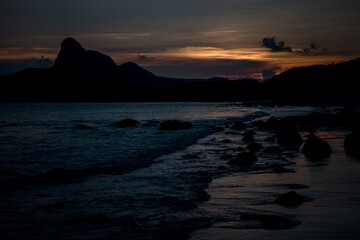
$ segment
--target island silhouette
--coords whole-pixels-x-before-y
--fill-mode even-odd
[[[216,77],[208,79],[190,79],[159,77],[132,62],[117,65],[111,57],[96,51],[84,49],[74,38],[66,38],[61,44],[61,48],[53,66],[47,69],[39,68],[31,68],[15,73],[0,77],[1,89],[0,102],[25,102],[34,101],[38,102],[67,101],[153,101],[232,101],[255,100],[270,100],[278,104],[298,103],[313,101],[354,100],[360,99],[358,91],[359,74],[357,72],[360,66],[360,58],[343,63],[296,68],[290,69],[263,82],[252,79],[246,79],[232,80]]]

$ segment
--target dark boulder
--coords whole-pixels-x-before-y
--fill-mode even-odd
[[[297,128],[291,127],[283,127],[285,128],[278,129],[276,135],[278,143],[285,145],[298,144],[298,145],[302,144],[303,141],[302,138],[296,129]]]
[[[181,157],[184,159],[200,159],[200,157],[198,155],[194,154],[186,154]]]
[[[233,155],[231,154],[226,154],[222,156],[221,155],[221,159],[232,159],[233,157]]]
[[[193,128],[193,125],[189,122],[183,122],[176,120],[167,120],[162,122],[161,123],[159,129],[160,130],[174,130],[189,129]]]
[[[246,129],[246,125],[242,122],[240,121],[238,121],[234,123],[231,128],[233,130],[242,130]]]
[[[236,148],[238,149],[237,150],[240,152],[246,151],[244,150],[246,149],[240,146]]]
[[[255,142],[255,137],[254,139],[252,131],[245,131],[247,132],[243,133],[244,138],[243,136],[242,141],[244,142]]]
[[[269,146],[271,147],[267,147],[262,151],[265,153],[282,153],[283,151],[283,149],[279,147],[275,146]]]
[[[225,166],[220,166],[216,169],[223,171],[228,170]]]
[[[275,142],[275,139],[272,137],[268,137],[263,140],[266,142]]]
[[[237,155],[235,159],[231,159],[227,164],[231,165],[235,165],[244,167],[248,167],[252,165],[254,161],[255,163],[258,159],[253,153],[247,152],[242,152]]]
[[[253,153],[258,151],[263,148],[261,145],[261,144],[254,142],[250,143],[247,147],[247,148],[249,151],[249,152]]]
[[[252,130],[248,130],[243,133],[241,134],[244,136],[249,134],[253,135],[257,133],[256,132]]]
[[[360,131],[355,131],[346,136],[344,142],[344,147],[346,151],[347,154],[351,156],[355,156],[359,157],[360,155]]]
[[[303,147],[303,151],[305,155],[309,158],[324,158],[329,157],[332,152],[332,151],[328,143],[312,134],[310,134]]]
[[[79,130],[88,130],[95,129],[91,127],[83,124],[79,124],[75,126],[74,129]]]
[[[136,126],[139,122],[133,119],[124,119],[118,122],[113,123],[112,126],[118,127],[120,128],[135,127],[136,127]]]
[[[282,205],[292,207],[302,204],[303,202],[313,200],[310,198],[301,196],[294,191],[290,191],[278,197],[274,202],[280,205]]]
[[[214,125],[213,130],[218,131],[223,131],[226,130],[222,127],[220,126],[215,126]]]

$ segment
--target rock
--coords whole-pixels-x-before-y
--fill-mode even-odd
[[[238,132],[230,131],[226,131],[225,134],[237,135],[241,134]]]
[[[224,143],[231,143],[231,140],[227,139],[225,139],[220,142]]]
[[[359,157],[360,155],[360,131],[353,131],[352,133],[347,135],[345,138],[344,143],[344,147],[348,155],[353,156]]]
[[[273,117],[269,118],[266,122],[266,127],[269,129],[277,129],[279,127],[280,123],[279,119],[275,117]]]
[[[279,147],[275,146],[269,146],[271,147],[267,147],[262,151],[265,153],[282,153],[283,151],[283,149]]]
[[[244,136],[248,135],[249,134],[253,135],[257,133],[256,132],[252,130],[248,130],[243,133],[241,134]]]
[[[324,158],[329,157],[332,152],[332,151],[328,143],[325,141],[316,137],[315,135],[311,134],[305,142],[304,146],[303,147],[303,151],[306,156],[310,158]]]
[[[225,166],[220,166],[216,169],[223,171],[228,170]]]
[[[79,130],[86,130],[95,129],[91,127],[83,124],[79,124],[75,126],[74,129]]]
[[[245,131],[247,132],[243,133],[244,138],[243,136],[242,141],[244,142],[255,142],[255,138],[253,137],[253,133],[250,131]]]
[[[275,117],[272,117],[265,121],[261,120],[253,121],[252,123],[257,126],[258,126],[259,129],[266,130],[273,130],[277,129],[280,125],[280,123],[279,119]]]
[[[214,128],[213,126],[213,130],[218,131],[224,131],[225,129],[224,128],[219,126],[215,126]]]
[[[232,159],[233,157],[233,155],[231,154],[226,154],[222,156],[221,155],[221,159]]]
[[[272,137],[268,137],[263,140],[266,142],[275,142],[275,139]]]
[[[246,151],[244,150],[246,149],[240,146],[236,149],[240,152]]]
[[[246,125],[242,122],[238,121],[234,123],[231,128],[233,130],[242,130],[246,129]]]
[[[302,138],[296,129],[297,128],[289,127],[278,129],[276,135],[278,143],[285,145],[298,144],[298,145],[302,144],[303,141]]]
[[[288,151],[292,151],[296,152],[299,151],[299,145],[290,145],[286,146],[285,150]]]
[[[239,166],[248,167],[252,165],[254,161],[255,163],[258,159],[253,153],[247,152],[242,152],[237,155],[235,159],[231,159],[227,164],[231,165],[235,165]]]
[[[261,145],[261,144],[254,142],[252,143],[250,143],[247,147],[247,148],[249,151],[249,152],[253,153],[258,151],[263,148]]]
[[[183,122],[176,120],[167,120],[162,122],[161,123],[159,129],[160,130],[174,130],[189,129],[193,128],[193,125],[189,122]]]
[[[136,126],[139,122],[135,120],[131,119],[124,119],[118,122],[113,123],[112,126],[118,127],[120,128],[135,127],[136,127]]]
[[[304,197],[298,194],[294,191],[290,191],[278,197],[274,202],[280,205],[288,206],[291,207],[299,205],[306,201],[309,201],[313,199],[305,197]]]
[[[289,229],[299,225],[301,222],[290,217],[271,214],[250,213],[240,213],[241,215],[240,214],[241,219],[247,220],[256,221],[260,223],[257,227],[255,224],[255,228],[261,228],[275,230],[285,229]]]

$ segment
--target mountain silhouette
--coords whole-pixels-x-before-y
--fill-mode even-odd
[[[66,38],[61,44],[60,50],[53,66],[47,69],[32,68],[8,75],[0,77],[1,88],[0,93],[0,102],[12,101],[16,102],[25,101],[237,101],[251,99],[272,99],[279,103],[294,103],[304,101],[315,101],[343,99],[349,100],[360,99],[357,89],[358,75],[357,71],[360,67],[360,58],[351,61],[338,64],[324,65],[290,69],[268,80],[263,84],[256,80],[252,79],[229,80],[225,78],[217,77],[206,79],[190,79],[159,77],[132,62],[128,62],[118,65],[108,56],[99,52],[85,49],[73,38]]]
[[[75,39],[71,38],[66,38],[61,44],[61,49],[55,61],[53,68],[56,71],[62,71],[68,73],[78,73],[80,74],[85,73],[89,75],[96,74],[101,74],[112,73],[116,71],[117,64],[108,56],[103,54],[96,51],[88,50],[86,51]]]
[[[360,58],[357,59],[337,64],[323,65],[317,65],[306,67],[293,68],[282,73],[266,81],[264,85],[269,97],[280,103],[283,102],[295,102],[333,100],[356,100],[360,99],[360,94],[358,90],[359,83],[360,81],[358,72],[360,68]]]

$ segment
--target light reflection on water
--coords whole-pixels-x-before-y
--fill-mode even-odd
[[[295,159],[296,165],[290,166],[296,169],[296,173],[266,174],[250,174],[243,173],[215,179],[209,187],[208,192],[212,197],[208,202],[203,203],[199,206],[215,218],[221,216],[212,227],[198,230],[192,233],[192,240],[213,239],[291,239],[359,239],[360,235],[360,193],[359,189],[360,183],[360,160],[349,157],[343,151],[343,138],[336,137],[328,140],[334,152],[330,158],[318,161],[309,160],[302,156]],[[245,223],[241,223],[240,212],[250,211],[269,211],[276,214],[289,214],[301,220],[302,224],[290,230],[275,231],[258,229],[254,230],[241,229]],[[306,184],[309,188],[294,190],[299,194],[314,198],[314,201],[306,202],[296,207],[285,207],[271,203],[281,194],[290,191],[284,184]]]

